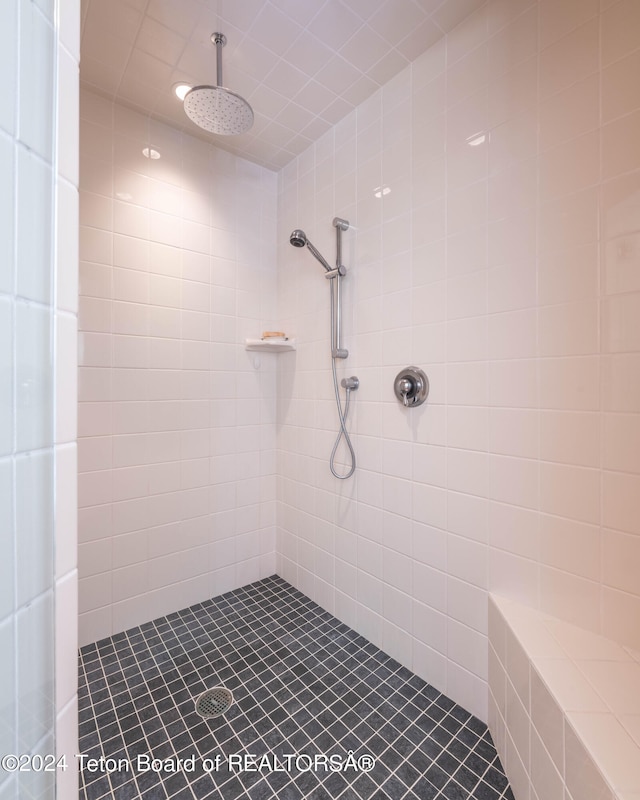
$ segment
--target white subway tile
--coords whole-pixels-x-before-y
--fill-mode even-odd
[[[527,112],[534,110],[538,95],[538,57],[534,56],[519,63],[503,75],[499,81],[494,81],[488,96],[488,103],[489,125],[494,126],[520,113]]]
[[[539,363],[540,383],[540,404],[542,409],[551,409],[581,411],[594,411],[598,409],[599,403],[599,384],[597,378],[599,374],[599,361],[596,357],[584,356],[586,357],[550,358],[540,359]]]
[[[54,107],[54,84],[50,70],[44,65],[53,65],[55,61],[54,53],[56,49],[55,30],[50,20],[45,17],[35,5],[20,6],[19,45],[20,86],[25,88],[20,91],[20,102],[17,110],[18,118],[18,136],[21,143],[51,163],[53,155],[53,146],[59,146],[54,135],[52,122],[55,118]],[[38,59],[33,58],[34,49],[39,55]],[[63,125],[59,130],[60,134],[65,130]],[[68,91],[74,91],[70,85]],[[34,195],[34,200],[40,195]]]
[[[499,502],[489,502],[488,520],[489,536],[489,542],[491,546],[518,556],[530,559],[537,559],[540,547],[539,520],[537,511]]]
[[[595,581],[601,573],[601,534],[598,526],[550,515],[542,515],[540,521],[540,555],[543,562],[551,567]]]
[[[483,497],[479,497],[468,494],[448,491],[447,496],[447,520],[449,531],[471,540],[486,544],[488,539],[488,500]]]
[[[490,497],[500,502],[537,510],[539,499],[539,466],[537,460],[497,455],[490,455],[487,462],[489,473],[488,480]]]
[[[442,654],[446,654],[447,630],[447,619],[446,615],[414,599],[413,604],[413,627],[412,632],[414,637],[419,641]]]
[[[18,186],[17,203],[16,256],[18,268],[17,273],[17,295],[26,299],[46,304],[52,301],[52,279],[53,223],[50,206],[50,188],[53,178],[52,167],[32,150],[20,147],[17,149],[16,170],[16,179]],[[35,149],[38,144],[34,141],[32,145]],[[41,99],[46,106],[46,97]]]
[[[77,314],[79,287],[78,260],[79,256],[77,235],[71,236],[66,234],[57,236],[57,251],[56,255],[58,267],[56,273],[57,308]],[[76,184],[72,184],[58,177],[57,185],[58,199],[58,231],[76,228],[79,210],[79,199]]]
[[[595,412],[578,413],[567,411],[555,411],[550,410],[540,412],[540,455],[543,460],[588,467],[598,467],[600,463],[600,433],[598,416]]]
[[[540,466],[540,507],[542,511],[590,523],[597,523],[600,519],[600,495],[599,491],[600,475],[597,470],[571,466],[542,462]]]
[[[598,18],[594,18],[560,38],[540,52],[540,85],[541,97],[546,97],[568,87],[598,70],[599,62],[599,22]]]
[[[599,76],[595,74],[548,98],[542,103],[540,111],[540,145],[541,151],[545,151],[563,142],[571,140],[597,128],[599,124]]]
[[[540,5],[540,43],[543,48],[598,14],[599,8],[597,0],[588,0],[584,2],[579,2],[572,0],[559,6],[550,0],[543,0]]]
[[[485,545],[462,537],[449,534],[447,541],[447,556],[448,574],[481,588],[487,588],[487,549]]]
[[[640,786],[637,761],[637,747],[617,720],[611,715],[575,712],[568,715],[568,722],[566,739],[568,763],[567,768],[567,784],[580,790],[580,783],[584,782],[589,787],[585,795],[574,792],[579,796],[591,797],[606,796],[611,785],[616,792],[628,788],[634,791]],[[599,754],[598,772],[589,758],[589,766],[580,776],[579,771],[580,749]]]
[[[481,633],[486,634],[488,623],[488,613],[486,600],[486,591],[479,587],[453,577],[447,577],[447,614],[451,617]]]
[[[519,310],[490,315],[488,319],[488,357],[495,360],[522,358],[532,358],[536,355],[538,334],[538,323],[535,309],[523,309]]]
[[[483,719],[487,719],[487,706],[488,702],[486,688],[486,680],[468,671],[449,659],[447,666],[447,693],[454,697],[459,698],[459,702],[473,714]]]
[[[535,561],[495,549],[489,549],[489,582],[492,592],[506,596],[525,604],[537,607],[539,592],[539,571]]]
[[[600,602],[600,587],[598,583],[572,574],[558,571],[545,566],[541,571],[540,583],[541,609],[546,613],[554,615],[580,626],[593,629],[597,626],[598,610]]]
[[[450,618],[447,624],[447,655],[450,659],[482,680],[487,680],[488,654],[487,636],[479,633]]]
[[[637,5],[631,0],[625,0],[617,4],[609,4],[610,7],[603,8],[602,19],[602,58],[605,65],[617,60],[637,49],[637,40],[633,34],[639,19]]]
[[[2,66],[3,72],[12,86],[16,85],[19,64],[18,59],[18,6],[6,7],[2,29],[2,40],[0,44],[0,51],[2,55]],[[17,95],[13,92],[5,92],[3,96],[0,108],[0,125],[8,134],[13,134],[15,126],[15,103]]]
[[[79,579],[78,586],[78,609],[80,614],[110,605],[112,600],[111,579],[111,574],[107,572],[101,574]]]
[[[20,349],[16,356],[15,373],[16,387],[15,408],[15,443],[18,451],[36,450],[45,447],[54,439],[54,410],[52,366],[50,362],[51,340],[51,312],[46,307],[18,302],[14,308],[15,335],[20,344]],[[65,334],[73,327],[73,320],[69,320],[69,325],[60,324]],[[62,346],[64,355],[68,355],[68,340],[65,336]],[[68,363],[70,372],[73,368],[74,363],[71,357]],[[70,431],[70,427],[65,427],[64,434]],[[72,399],[69,404],[73,408],[74,404]]]
[[[637,154],[635,145],[640,129],[640,111],[636,111],[604,126],[602,130],[602,175],[604,180],[632,171],[637,168]]]
[[[640,501],[637,490],[640,479],[639,475],[604,471],[603,476],[602,523],[607,527],[636,534],[639,532],[638,514]]]
[[[602,383],[601,390],[603,410],[617,412],[633,412],[637,410],[640,399],[640,381],[636,368],[640,362],[636,354],[623,354],[602,358]]]
[[[539,180],[537,159],[530,158],[506,167],[499,172],[492,173],[489,179],[488,220],[492,222],[518,214],[524,214],[534,206],[537,193],[537,185]]]

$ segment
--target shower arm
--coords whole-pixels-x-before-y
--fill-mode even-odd
[[[341,242],[342,232],[348,228],[350,224],[345,220],[337,217],[333,219],[333,224],[336,229],[336,268],[326,272],[325,277],[331,280],[336,279],[335,293],[336,295],[336,304],[335,317],[332,321],[331,342],[331,351],[333,359],[339,358],[345,360],[348,356],[348,350],[342,346],[341,283],[341,279],[346,273],[346,269],[342,263]],[[333,294],[334,288],[332,283],[331,290]]]
[[[222,49],[226,44],[226,37],[220,33],[213,33],[212,39],[216,47],[216,83],[218,87],[223,87],[222,70]]]

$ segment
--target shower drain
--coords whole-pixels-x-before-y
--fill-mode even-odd
[[[197,699],[195,705],[197,713],[204,718],[215,718],[225,713],[233,702],[233,693],[224,687],[215,687],[202,693]]]

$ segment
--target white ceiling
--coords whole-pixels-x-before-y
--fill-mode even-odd
[[[483,3],[485,0],[82,0],[81,83],[86,87],[272,169],[279,169]],[[216,50],[209,37],[218,30],[227,36],[227,46],[222,50],[223,85],[249,100],[256,116],[252,130],[239,136],[217,136],[204,132],[187,118],[171,87],[177,82],[216,85]]]

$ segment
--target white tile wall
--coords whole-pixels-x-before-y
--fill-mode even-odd
[[[274,573],[275,569],[275,449],[276,355],[245,352],[244,338],[255,338],[275,324],[275,248],[276,174],[87,92],[81,102],[79,374],[79,484],[80,642],[85,643]],[[153,147],[162,157],[153,161],[142,156],[144,147]]]
[[[640,406],[637,256],[640,175],[637,10],[632,2],[489,2],[280,171],[278,217],[279,306],[281,323],[299,342],[298,352],[279,361],[278,462],[278,572],[480,716],[486,719],[486,590],[494,590],[618,640],[640,647],[640,506],[637,422]],[[287,245],[291,229],[302,227],[329,260],[334,252],[333,215],[351,220],[344,238],[345,339],[351,355],[338,371],[361,377],[349,424],[359,461],[355,477],[345,485],[330,478],[327,461],[337,420],[331,402],[327,285],[312,257]],[[414,362],[426,370],[432,383],[429,401],[420,410],[404,411],[391,393],[396,371]],[[384,184],[391,191],[378,200],[373,191]],[[327,553],[321,568],[314,551]]]
[[[56,3],[7,2],[0,9],[1,60],[10,88],[0,98],[0,156],[3,178],[0,192],[2,256],[0,270],[0,367],[3,376],[0,394],[0,474],[2,565],[0,598],[2,752],[65,754],[71,768],[61,773],[56,786],[54,775],[0,774],[0,794],[8,799],[29,796],[77,798],[78,782],[72,759],[77,750],[77,628],[68,622],[77,615],[76,490],[76,441],[77,187],[78,74],[80,3],[66,0],[59,16]]]

